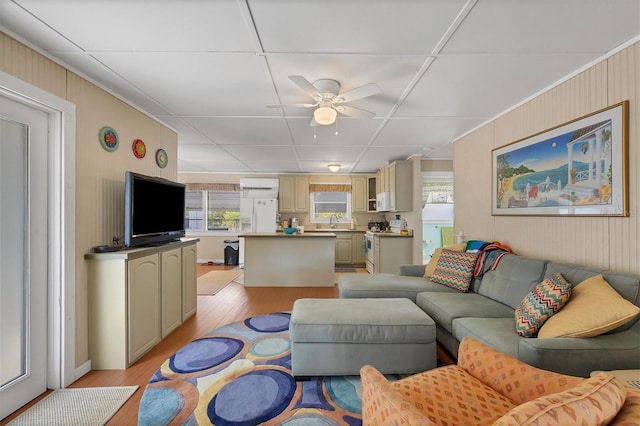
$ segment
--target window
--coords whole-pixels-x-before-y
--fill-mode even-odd
[[[186,218],[187,230],[196,231],[208,231],[223,230],[235,231],[239,230],[240,212],[240,191],[192,190],[186,190]]]
[[[310,192],[310,202],[311,208],[310,223],[350,223],[351,219],[351,192]]]

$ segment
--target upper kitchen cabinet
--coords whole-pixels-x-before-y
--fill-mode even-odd
[[[282,213],[309,212],[309,176],[295,176],[279,176],[279,211]]]
[[[380,182],[377,186],[379,193],[389,192],[389,211],[396,212],[412,211],[412,199],[413,173],[412,169],[413,165],[411,161],[395,161],[379,170],[377,177]]]
[[[375,191],[371,196],[370,187],[371,182],[373,182],[373,189],[375,190],[375,177],[363,175],[351,176],[352,194],[352,213],[365,213],[375,211]]]

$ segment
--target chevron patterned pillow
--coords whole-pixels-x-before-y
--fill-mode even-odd
[[[569,300],[571,295],[572,285],[566,281],[560,273],[556,273],[545,279],[534,287],[532,291],[523,299],[515,311],[515,321],[517,334],[524,337],[532,337],[536,336],[540,328],[546,320],[561,309]]]
[[[432,281],[455,289],[464,292],[468,291],[476,261],[479,253],[459,252],[446,249],[442,249],[434,272],[430,279]]]

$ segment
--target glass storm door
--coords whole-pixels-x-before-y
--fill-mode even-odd
[[[45,391],[47,386],[47,294],[48,286],[47,263],[47,144],[48,120],[47,114],[31,107],[0,96],[0,419],[4,418]]]

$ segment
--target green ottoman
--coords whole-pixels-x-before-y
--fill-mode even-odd
[[[434,321],[423,311],[409,299],[397,298],[382,299],[378,298],[366,299],[300,299],[295,301],[290,322],[291,354],[292,371],[294,376],[358,375],[361,367],[367,364],[371,364],[384,374],[400,374],[420,372],[436,367],[436,334]]]

